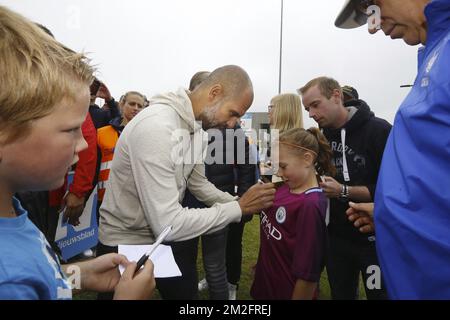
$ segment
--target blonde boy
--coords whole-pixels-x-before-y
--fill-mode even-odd
[[[81,125],[85,120],[89,104],[89,86],[93,78],[93,70],[84,56],[66,48],[45,33],[32,22],[0,5],[0,283],[0,299],[71,299],[71,290],[59,262],[44,237],[27,217],[27,213],[13,196],[17,192],[26,191],[50,190],[60,187],[68,170],[78,159],[78,153],[87,147],[81,133]],[[138,299],[150,297],[154,288],[153,267],[150,263],[133,279],[136,264],[128,262],[124,256],[112,254],[74,266],[79,270],[81,288],[99,291],[111,291],[116,289],[116,299]],[[121,278],[117,268],[120,263],[128,267]]]

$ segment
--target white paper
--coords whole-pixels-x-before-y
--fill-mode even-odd
[[[171,247],[164,245],[160,244],[156,250],[152,254],[149,259],[153,262],[154,266],[154,272],[155,278],[163,278],[178,277],[182,275],[180,270],[178,266],[175,261]],[[119,245],[119,254],[126,256],[129,261],[133,261],[137,262],[146,252],[150,251],[153,245]],[[125,268],[121,266],[119,267],[121,275],[124,272]]]

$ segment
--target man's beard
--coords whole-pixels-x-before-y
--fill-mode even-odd
[[[226,125],[222,123],[221,123],[216,119],[216,115],[220,108],[220,104],[218,102],[216,105],[210,106],[205,107],[201,114],[199,115],[199,119],[197,120],[201,121],[202,126],[203,130],[207,131],[209,129],[218,128],[216,129],[221,129],[225,127]]]

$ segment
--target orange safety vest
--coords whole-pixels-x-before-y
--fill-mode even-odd
[[[110,169],[114,154],[115,147],[119,137],[119,133],[117,131],[113,126],[110,125],[105,127],[100,128],[97,132],[98,146],[101,151],[101,163],[98,181],[98,201],[102,202],[104,197],[105,191],[105,186],[106,182],[109,178]]]

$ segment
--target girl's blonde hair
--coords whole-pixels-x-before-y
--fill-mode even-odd
[[[303,118],[301,105],[301,101],[300,97],[296,94],[283,94],[273,97],[271,101],[272,109],[272,118],[273,120],[272,129],[277,129],[281,133],[290,129],[299,128],[303,128]]]
[[[81,85],[89,86],[93,80],[94,69],[89,65],[89,60],[82,54],[77,53],[65,47],[43,31],[39,26],[20,15],[0,5],[0,129],[6,136],[6,143],[10,143],[19,138],[27,135],[32,121],[43,117],[51,113],[54,107],[64,99],[74,101],[79,94]]]
[[[295,129],[291,129],[282,133],[279,138],[280,145],[284,145],[300,155],[309,150],[316,158],[315,168],[317,173],[321,176],[324,175],[335,176],[336,172],[335,166],[332,163],[333,153],[327,140],[318,128],[311,128],[307,130],[299,128]]]

